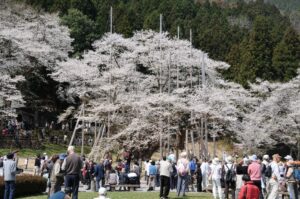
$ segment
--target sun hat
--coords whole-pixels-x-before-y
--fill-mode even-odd
[[[292,156],[288,155],[284,157],[284,159],[289,160],[293,160]]]
[[[182,152],[180,155],[181,158],[186,158],[187,157],[187,153],[186,152]]]
[[[263,160],[269,160],[270,159],[269,155],[265,154],[264,156],[263,154]]]
[[[217,157],[213,159],[212,162],[212,163],[216,165],[217,164],[218,164],[220,160],[219,161],[219,157],[218,159]]]
[[[257,160],[257,156],[254,154],[248,158],[252,161],[256,161]]]
[[[232,163],[233,161],[233,157],[232,156],[228,156],[226,159],[227,164],[228,163]]]
[[[99,189],[99,195],[101,196],[105,196],[106,194],[106,188],[102,187],[100,188]]]

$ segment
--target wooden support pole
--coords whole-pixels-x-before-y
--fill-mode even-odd
[[[188,150],[188,131],[187,129],[185,135],[186,135],[185,139],[186,137],[185,143],[186,141],[185,148],[186,152],[189,153]]]
[[[95,122],[94,136],[94,142],[96,140],[97,136],[97,122]]]
[[[208,138],[207,123],[207,119],[205,116],[205,157],[208,158]]]
[[[198,123],[196,124],[196,128],[198,136],[198,143],[197,141],[198,145],[198,151],[197,149],[198,158],[201,158],[201,134],[200,129]]]
[[[195,149],[194,136],[194,131],[191,130],[190,132],[191,136],[192,146],[192,151],[194,157],[195,155]]]
[[[72,145],[75,137],[76,131],[77,130],[81,115],[82,115],[85,104],[83,102],[83,104],[79,113],[79,115],[76,122],[72,135],[69,145],[70,147]]]
[[[204,153],[204,147],[205,149],[204,144],[204,130],[203,132],[204,128],[204,121],[202,117],[201,119],[200,134],[201,134],[200,137],[201,142],[200,140],[201,144],[201,156],[203,159]]]
[[[159,139],[160,143],[160,159],[162,159],[163,155],[163,148],[162,133],[162,124],[161,117],[160,115],[159,124],[159,132],[160,130],[159,135],[159,137],[160,141]]]
[[[191,66],[190,69],[190,85],[192,89],[193,84],[192,80],[193,76],[193,66]],[[190,52],[191,50],[190,54],[191,53],[190,55],[192,59],[192,29],[190,29],[190,45],[191,43],[190,48]]]
[[[213,138],[213,156],[216,157],[216,136],[214,133]]]
[[[98,133],[96,139],[94,140],[93,149],[96,145],[97,146],[98,143],[103,129],[104,128],[104,124],[100,125]]]
[[[81,153],[81,157],[84,153],[84,135],[85,131],[84,133],[85,129],[82,129],[82,140]]]
[[[168,138],[167,143],[168,141],[167,146],[167,151],[169,155],[170,151],[170,131],[168,131],[168,136],[167,140]]]
[[[175,148],[176,152],[176,160],[178,160],[179,154],[179,148],[178,150],[179,146],[179,139],[180,141],[179,134],[180,134],[179,129],[177,133],[176,131],[176,150]]]

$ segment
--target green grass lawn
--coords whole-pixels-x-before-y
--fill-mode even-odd
[[[67,150],[67,146],[63,145],[52,144],[50,143],[45,143],[47,144],[43,144],[43,149],[37,149],[39,150],[34,149],[30,149],[26,148],[22,149],[12,148],[11,149],[5,148],[1,148],[0,151],[0,156],[5,155],[12,151],[19,150],[18,155],[20,157],[34,157],[38,154],[42,154],[45,152],[47,153],[49,157],[55,154],[66,153]],[[85,154],[87,154],[90,152],[90,148],[92,147],[85,146],[84,149]],[[81,150],[81,148],[82,147],[78,146],[76,148],[75,146],[75,151],[80,154]]]
[[[157,199],[155,198],[159,199],[159,193],[157,192],[109,192],[107,197],[108,197],[111,199]],[[169,196],[173,199],[199,199],[197,198],[206,199],[210,199],[212,198],[211,194],[201,193],[187,193],[187,196],[185,197],[177,197],[176,194],[177,193],[171,192]],[[83,192],[79,193],[79,199],[92,199],[96,197],[97,197],[97,193],[81,193]],[[22,199],[45,199],[46,197],[46,195],[40,195],[42,196],[22,197]]]

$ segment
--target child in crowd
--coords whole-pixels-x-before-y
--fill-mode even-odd
[[[99,197],[93,199],[110,199],[106,197],[107,193],[106,189],[103,187],[102,186],[99,190]]]

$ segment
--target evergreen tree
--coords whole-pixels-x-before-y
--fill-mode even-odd
[[[253,81],[256,79],[254,77],[259,77],[265,80],[269,80],[274,79],[274,72],[272,68],[272,54],[273,48],[272,44],[271,31],[272,26],[271,21],[267,18],[262,16],[258,16],[254,22],[253,29],[250,33],[249,38],[245,39],[246,45],[243,46],[242,53],[242,64],[245,70],[240,72],[250,73],[248,72],[251,71],[256,75],[254,76],[252,75],[246,78],[251,81]]]
[[[69,15],[65,15],[62,19],[62,23],[63,25],[67,25],[70,29],[70,34],[73,39],[74,37],[74,40],[72,44],[74,48],[74,52],[81,52],[86,49],[91,49],[92,47],[91,45],[93,41],[97,38],[95,34],[95,23],[80,11],[76,9],[69,9],[68,14]]]
[[[297,70],[300,66],[300,40],[298,35],[294,29],[290,27],[290,28],[287,29],[281,42],[276,46],[274,50],[273,63],[276,73],[276,79],[278,79],[282,81],[287,81],[297,75]]]

